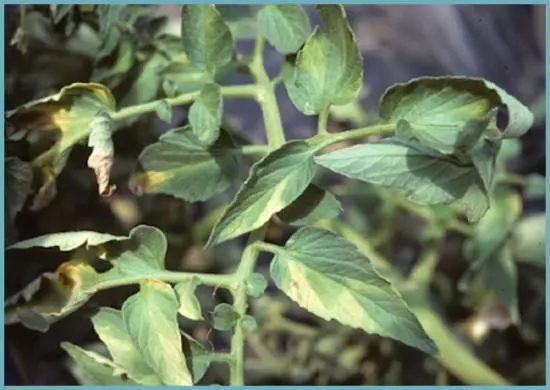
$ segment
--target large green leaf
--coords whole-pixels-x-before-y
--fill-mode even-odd
[[[103,356],[95,352],[85,350],[68,342],[62,342],[60,345],[74,361],[74,365],[71,371],[81,385],[88,386],[115,386],[138,385],[130,379],[124,377],[123,372],[111,361]]]
[[[263,7],[258,13],[258,23],[261,34],[265,36],[268,42],[276,48],[280,53],[285,54],[296,52],[303,44],[310,33],[311,29],[309,18],[302,6],[294,4],[282,5],[271,4]]]
[[[53,196],[48,191],[63,168],[69,153],[74,145],[88,136],[92,130],[90,124],[98,112],[110,112],[115,110],[115,102],[109,90],[100,84],[90,83],[76,83],[62,88],[59,93],[26,104],[6,113],[8,133],[15,131],[25,131],[27,135],[27,140],[31,145],[33,165],[38,195],[35,197],[33,209],[38,209],[46,205]]]
[[[323,219],[331,219],[337,217],[342,210],[340,203],[333,194],[315,185],[311,184],[297,199],[276,215],[282,220],[292,226],[298,226],[309,225]]]
[[[231,203],[213,229],[209,239],[207,245],[215,245],[256,229],[266,223],[273,215],[286,207],[303,193],[312,180],[315,172],[315,165],[313,159],[314,148],[304,141],[293,141],[284,145],[253,165],[248,178],[242,186]]]
[[[363,83],[363,65],[360,52],[356,44],[352,30],[347,22],[344,7],[340,5],[319,5],[318,9],[324,25],[324,33],[317,27],[297,54],[292,77],[284,81],[290,98],[295,106],[303,113],[307,115],[317,114],[326,109],[331,105],[343,105],[351,102],[357,98]]]
[[[191,202],[202,201],[206,200],[228,188],[236,177],[238,173],[238,167],[234,145],[229,134],[222,131],[216,142],[210,147],[205,147],[195,135],[191,126],[174,129],[163,135],[157,143],[150,145],[140,154],[138,166],[132,175],[130,181],[130,186],[135,193],[140,194],[145,193],[168,194]]]
[[[397,292],[391,285],[389,281],[380,276],[371,263],[355,246],[341,237],[327,230],[310,227],[306,227],[297,231],[277,253],[271,264],[271,273],[277,287],[302,307],[326,320],[334,319],[345,325],[363,329],[367,332],[393,338],[429,353],[436,353],[437,349],[435,345],[425,332],[417,319]]]
[[[183,349],[187,364],[191,371],[193,377],[193,381],[195,384],[199,382],[205,374],[211,363],[211,354],[213,351],[212,343],[206,342],[201,343],[194,339],[189,335],[183,332],[179,332],[183,334]]]
[[[233,56],[235,44],[230,29],[219,12],[214,4],[184,5],[183,4],[181,14],[182,41],[185,52],[191,63],[200,69],[204,69],[209,73],[229,63]]]
[[[210,146],[218,139],[222,120],[223,108],[223,99],[218,85],[214,84],[208,84],[202,88],[198,97],[193,103],[189,111],[189,122],[198,140],[206,147]]]
[[[125,326],[132,342],[140,352],[147,365],[155,371],[165,385],[192,385],[193,381],[187,366],[182,349],[182,342],[177,321],[178,301],[175,293],[170,286],[162,282],[154,280],[149,280],[141,283],[139,292],[127,299],[122,308],[122,315]]]
[[[162,384],[161,379],[151,367],[146,362],[140,350],[131,339],[123,319],[121,311],[109,308],[102,308],[92,319],[93,326],[100,339],[106,346],[115,364],[121,368],[129,377],[140,384],[157,386]]]
[[[425,205],[457,202],[464,207],[469,221],[474,222],[479,221],[486,212],[489,206],[489,202],[478,173],[473,164],[463,164],[452,158],[441,155],[416,143],[403,141],[393,138],[371,143],[338,150],[316,157],[315,162],[335,172],[351,178],[375,184],[399,189],[403,191],[408,200],[418,204]]]
[[[483,133],[487,125],[482,119],[493,110],[503,105],[509,110],[509,122],[503,133],[503,137],[518,137],[527,131],[533,124],[533,116],[527,108],[516,99],[494,84],[483,79],[451,76],[444,77],[425,77],[414,79],[406,83],[395,85],[388,89],[381,100],[379,111],[380,116],[389,122],[397,124],[402,120],[409,126],[413,136],[417,137],[424,144],[446,154],[451,154],[459,147],[471,148]]]

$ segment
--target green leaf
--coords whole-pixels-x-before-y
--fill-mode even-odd
[[[61,265],[55,273],[44,273],[19,292],[7,299],[5,303],[5,324],[12,324],[20,322],[29,329],[46,332],[51,324],[73,312],[86,303],[95,292],[99,279],[98,275],[90,265],[81,261],[75,260]]]
[[[221,303],[216,306],[213,311],[211,315],[213,327],[218,330],[223,331],[228,331],[232,329],[236,324],[240,318],[240,315],[234,309],[231,305],[225,303]]]
[[[268,284],[265,278],[262,274],[258,273],[252,273],[247,280],[246,285],[246,291],[248,295],[254,298],[258,298],[262,296],[267,288]]]
[[[277,287],[303,308],[326,320],[334,319],[343,324],[362,329],[367,332],[393,338],[429,353],[436,353],[437,347],[424,331],[420,323],[388,280],[379,275],[370,262],[355,246],[332,232],[322,229],[310,227],[304,227],[296,232],[276,254],[271,264],[271,273]]]
[[[193,383],[196,384],[203,378],[211,363],[211,354],[213,351],[213,346],[209,343],[205,347],[205,343],[201,343],[191,337],[191,336],[184,332],[180,332],[183,336],[183,349],[188,367],[190,367],[193,378]]]
[[[113,267],[109,270],[101,274],[101,283],[110,283],[124,278],[142,276],[145,278],[156,272],[165,270],[164,264],[167,247],[167,243],[166,238],[162,231],[154,227],[144,225],[140,225],[132,229],[130,233],[130,241],[129,245],[125,245],[119,249],[120,254],[110,255],[108,259],[111,263]]]
[[[179,305],[176,295],[170,286],[160,281],[148,280],[140,284],[140,291],[126,300],[122,308],[122,317],[130,338],[141,354],[148,366],[152,368],[161,379],[164,385],[189,385],[193,384],[182,350],[182,343],[177,321],[177,312]]]
[[[491,198],[491,208],[479,222],[476,226],[472,237],[466,246],[466,255],[472,263],[469,269],[460,280],[459,287],[461,291],[469,291],[474,284],[479,286],[476,290],[492,291],[507,308],[513,322],[517,323],[519,319],[516,294],[517,278],[515,266],[510,248],[504,247],[516,223],[522,212],[522,205],[521,198],[517,193],[497,187]]]
[[[474,263],[481,264],[494,254],[507,240],[510,234],[522,212],[522,201],[520,196],[516,193],[512,191],[497,187],[494,192],[491,198],[491,208],[479,222],[475,227],[473,235],[468,245],[467,256]]]
[[[122,236],[116,236],[109,234],[99,233],[91,231],[76,231],[72,232],[67,232],[48,234],[18,242],[8,247],[7,250],[16,249],[27,249],[35,247],[48,248],[52,248],[56,247],[58,250],[63,252],[72,251],[80,247],[90,248],[100,246],[106,243],[114,241],[121,241],[128,240],[128,237]]]
[[[249,315],[244,315],[242,319],[242,324],[245,334],[253,333],[258,327],[258,326],[257,322],[255,318]]]
[[[258,13],[258,22],[260,30],[270,44],[274,46],[279,53],[286,54],[296,52],[303,45],[310,33],[311,29],[309,18],[307,14],[301,5],[292,4],[284,5],[273,5],[265,5]]]
[[[199,320],[203,319],[200,303],[195,294],[196,287],[199,285],[198,280],[194,278],[188,281],[177,283],[174,288],[179,300],[179,308],[178,312],[183,316],[192,320]]]
[[[131,378],[135,381],[143,385],[157,386],[162,384],[162,381],[152,368],[146,363],[140,351],[132,341],[124,323],[121,311],[109,308],[102,308],[99,312],[92,317],[92,323],[95,331],[101,340],[106,346],[115,364]]]
[[[130,380],[125,378],[124,375],[114,363],[97,353],[85,350],[68,342],[62,342],[60,345],[74,361],[74,366],[71,371],[81,385],[88,386],[115,386],[138,385]]]
[[[488,209],[489,202],[482,183],[473,165],[461,163],[451,158],[436,153],[416,143],[410,142],[406,143],[397,139],[391,138],[375,142],[342,149],[319,156],[315,158],[316,163],[344,176],[374,184],[400,189],[409,201],[422,205],[457,202],[465,209],[467,217],[470,222],[478,222]]]
[[[218,139],[222,120],[223,108],[223,99],[218,85],[214,84],[209,84],[203,87],[198,97],[192,105],[189,111],[189,122],[197,139],[206,147],[210,146]]]
[[[109,308],[101,308],[99,312],[92,317],[93,326],[100,339],[106,346],[115,364],[129,377],[139,384],[155,386],[161,385],[162,381],[155,371],[147,364],[140,350],[131,339],[123,319],[121,311]]]
[[[292,226],[299,226],[310,225],[320,220],[336,218],[342,210],[342,208],[339,202],[332,193],[322,189],[315,185],[311,184],[297,199],[284,209],[277,214],[280,219]]]
[[[302,194],[313,179],[315,171],[313,159],[314,148],[310,146],[304,141],[295,141],[287,143],[252,166],[249,176],[238,192],[235,197],[213,229],[206,246],[211,246],[234,238],[258,228],[267,222],[273,215],[286,207]]]
[[[204,69],[209,73],[227,64],[232,60],[234,51],[234,41],[230,29],[219,12],[213,4],[203,5],[182,5],[181,17],[182,39],[184,50],[191,63],[200,69]]]
[[[23,161],[16,157],[7,157],[5,160],[6,184],[6,199],[5,197],[6,207],[7,221],[13,223],[17,214],[20,212],[24,205],[31,188],[32,178],[32,168],[31,164]]]
[[[323,33],[317,26],[296,57],[294,74],[291,79],[285,80],[285,85],[290,98],[294,105],[303,113],[307,115],[312,115],[320,113],[331,105],[342,105],[352,102],[357,98],[363,84],[363,66],[361,54],[356,44],[352,30],[347,22],[344,7],[340,5],[318,5],[318,9],[325,28]]]
[[[166,123],[171,124],[172,122],[172,108],[170,104],[165,100],[161,100],[155,107],[155,111],[159,119]]]
[[[471,160],[483,183],[486,192],[490,194],[493,181],[497,156],[500,148],[501,140],[481,140],[478,144],[473,147],[469,154]]]
[[[37,195],[31,208],[36,210],[48,204],[55,194],[51,189],[57,176],[63,168],[73,146],[88,136],[92,130],[91,123],[98,112],[110,112],[115,110],[115,102],[109,90],[100,84],[90,83],[76,83],[62,88],[57,94],[30,102],[6,113],[7,127],[18,131],[23,129],[27,131],[27,140],[34,146],[32,159]],[[43,144],[47,144],[48,148],[44,151]]]
[[[244,4],[234,5],[217,4],[216,7],[231,30],[232,35],[235,39],[250,40],[256,38],[258,34],[257,18],[257,14],[262,7],[261,5],[254,4],[242,5]]]
[[[388,89],[380,101],[379,115],[388,122],[397,124],[401,121],[406,121],[411,129],[412,135],[416,137],[424,144],[446,154],[451,154],[458,147],[461,139],[467,149],[475,144],[485,129],[483,117],[487,116],[495,109],[503,105],[508,109],[510,119],[502,135],[509,138],[515,138],[520,136],[528,130],[533,124],[533,116],[527,108],[518,101],[496,85],[483,79],[452,76],[442,77],[424,77],[413,79],[406,83],[397,84]]]
[[[526,217],[520,220],[514,228],[511,239],[514,257],[519,261],[539,265],[545,266],[546,260],[546,217],[545,213],[538,213]]]
[[[223,191],[229,187],[236,178],[238,171],[238,164],[233,143],[229,134],[222,131],[217,141],[210,148],[205,148],[193,133],[193,129],[189,126],[177,128],[163,135],[157,143],[150,145],[140,154],[138,166],[130,178],[130,188],[138,195],[145,193],[171,195],[190,202],[204,201]]]

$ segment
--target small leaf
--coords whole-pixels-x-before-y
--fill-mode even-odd
[[[222,120],[223,108],[223,101],[219,86],[215,84],[208,84],[202,88],[199,96],[192,105],[189,111],[189,122],[193,130],[193,132],[202,144],[207,147],[211,145],[218,139]]]
[[[230,29],[219,12],[214,4],[203,4],[199,5],[182,5],[181,17],[182,39],[184,50],[191,63],[200,69],[206,69],[207,73],[212,73],[216,69],[228,64],[232,60],[235,44]]]
[[[363,66],[361,54],[356,44],[353,33],[347,21],[344,7],[340,5],[317,5],[318,9],[326,31],[322,33],[318,26],[310,36],[303,47],[299,51],[295,63],[295,69],[292,78],[284,81],[289,96],[294,105],[303,113],[307,115],[312,115],[320,113],[331,105],[343,105],[354,101],[358,96],[363,84]]]
[[[248,295],[254,298],[258,298],[263,295],[268,284],[265,278],[262,274],[258,273],[252,273],[247,280],[246,285],[246,291]]]
[[[62,342],[60,345],[73,360],[75,366],[71,371],[81,385],[88,386],[114,386],[137,385],[136,383],[124,377],[124,373],[120,371],[118,367],[111,361],[97,353],[85,350],[68,342]]]
[[[63,252],[72,251],[82,246],[88,249],[113,241],[121,241],[128,240],[128,237],[118,236],[90,231],[77,231],[73,232],[66,232],[49,234],[40,236],[19,242],[12,245],[7,248],[8,250],[15,249],[27,249],[35,247],[48,248],[57,247],[58,250]]]
[[[294,141],[287,143],[253,165],[248,178],[241,187],[233,200],[213,229],[208,241],[207,246],[215,245],[256,229],[263,225],[276,213],[282,210],[300,196],[312,180],[315,172],[313,157],[315,150],[304,141]]]
[[[284,247],[279,250],[271,264],[271,273],[277,287],[302,307],[326,320],[334,319],[345,325],[360,328],[367,332],[393,338],[429,353],[436,353],[437,349],[435,345],[425,332],[417,319],[397,292],[386,279],[379,275],[370,262],[355,246],[332,232],[320,228],[306,227],[297,231],[289,240]]]
[[[115,110],[115,102],[109,90],[100,84],[90,83],[76,83],[62,88],[59,93],[26,104],[6,113],[7,127],[17,131],[23,129],[27,130],[27,139],[31,141],[33,153],[32,161],[38,194],[35,198],[35,204],[30,208],[37,210],[48,204],[55,194],[54,182],[57,176],[63,168],[70,152],[74,145],[87,137],[92,131],[91,123],[98,112],[110,112]]]
[[[277,49],[280,53],[285,54],[296,52],[305,42],[311,30],[309,19],[307,14],[301,5],[290,5],[266,5],[257,13],[258,21],[261,33],[266,37],[267,41]]]
[[[110,184],[110,174],[114,156],[114,145],[111,138],[113,122],[108,114],[103,112],[96,115],[90,124],[91,130],[88,142],[88,146],[92,148],[92,152],[89,157],[87,162],[88,166],[94,170],[97,180],[99,192],[100,196],[111,196],[116,189],[115,185]]]
[[[513,231],[511,239],[514,257],[519,261],[539,265],[545,266],[546,260],[546,217],[545,213],[539,213],[525,217],[518,222]]]
[[[314,185],[310,185],[296,200],[276,215],[282,220],[292,226],[299,226],[310,225],[320,220],[336,218],[343,209],[340,204],[333,194]]]
[[[193,378],[193,383],[197,384],[206,373],[211,363],[211,354],[213,351],[212,345],[208,342],[206,347],[204,343],[200,343],[185,332],[181,332],[183,336],[183,347],[184,353],[188,367],[190,367]]]
[[[46,332],[51,324],[73,312],[86,303],[95,292],[99,279],[98,275],[89,264],[77,260],[61,264],[56,273],[46,273],[37,278],[21,291],[7,299],[5,305],[5,324],[11,324],[21,322],[24,327],[42,332]]]
[[[217,305],[211,315],[213,327],[218,330],[223,331],[228,331],[232,329],[236,324],[240,318],[240,316],[234,309],[231,305],[224,303]]]
[[[192,320],[199,320],[203,319],[200,303],[195,294],[195,290],[198,284],[198,280],[194,279],[188,281],[177,283],[174,288],[179,300],[179,308],[178,312],[183,316]]]
[[[238,173],[238,165],[233,142],[229,134],[222,131],[217,141],[210,148],[205,148],[193,133],[192,127],[188,126],[181,128],[176,128],[163,135],[157,143],[150,145],[140,154],[138,166],[131,176],[129,185],[133,192],[139,195],[144,193],[155,194],[167,194],[190,202],[205,201],[228,188],[235,179]]]
[[[245,334],[249,334],[254,332],[258,327],[258,326],[257,322],[255,318],[249,315],[244,315],[242,319],[242,324]]]
[[[121,311],[109,308],[101,308],[99,312],[92,318],[93,327],[101,340],[106,346],[114,362],[132,379],[142,385],[161,385],[162,381],[156,373],[146,362],[140,351],[130,338],[129,334],[124,323]]]
[[[161,100],[155,107],[155,111],[158,117],[158,118],[167,123],[170,124],[172,123],[172,108],[170,104],[165,100]]]
[[[410,142],[406,143],[395,138],[391,138],[371,143],[338,150],[319,156],[315,158],[316,163],[344,176],[374,184],[395,188],[402,190],[409,201],[422,205],[457,202],[462,205],[470,222],[475,222],[481,219],[488,209],[489,203],[485,190],[476,170],[473,166],[462,163],[431,151],[419,144]]]
[[[133,344],[137,347],[145,361],[157,374],[161,379],[164,385],[189,385],[193,384],[182,350],[182,343],[177,321],[177,311],[179,306],[176,295],[170,286],[160,281],[150,280],[141,283],[139,292],[127,299],[122,308],[122,315],[124,323]]]
[[[5,160],[6,184],[6,207],[7,221],[13,223],[17,214],[20,212],[24,205],[31,188],[32,176],[32,168],[31,164],[23,161],[15,157],[7,157]]]
[[[533,125],[533,116],[525,106],[494,84],[483,79],[451,76],[442,77],[424,77],[413,79],[406,83],[395,85],[388,89],[381,100],[379,111],[380,116],[391,123],[397,123],[401,120],[405,120],[411,127],[413,135],[426,145],[446,154],[452,153],[463,132],[471,132],[470,147],[479,138],[484,128],[483,123],[477,122],[502,105],[506,106],[509,112],[509,122],[503,133],[504,137],[517,138],[528,130]]]

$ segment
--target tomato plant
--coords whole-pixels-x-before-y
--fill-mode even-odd
[[[119,133],[135,132],[157,119],[169,127],[160,137],[138,141],[143,145],[127,177],[127,187],[138,197],[168,196],[191,205],[201,205],[202,218],[191,223],[189,239],[203,258],[213,255],[223,263],[231,254],[228,245],[236,242],[241,253],[237,264],[228,263],[220,274],[167,265],[167,251],[174,238],[154,224],[134,224],[122,235],[82,228],[11,240],[6,253],[24,256],[39,247],[64,253],[67,259],[55,270],[44,273],[6,301],[5,322],[44,332],[61,319],[87,307],[96,294],[125,286],[138,286],[118,305],[98,307],[90,317],[103,353],[66,341],[60,345],[73,360],[72,372],[81,384],[190,385],[199,383],[213,362],[229,365],[229,385],[244,385],[247,341],[265,358],[274,360],[258,336],[274,325],[296,327],[273,311],[283,296],[315,317],[397,341],[431,355],[462,381],[472,384],[506,384],[506,380],[460,343],[431,305],[429,284],[438,258],[437,248],[449,230],[465,235],[465,249],[471,265],[458,284],[465,294],[496,297],[513,323],[519,321],[515,269],[516,258],[539,263],[541,254],[516,249],[525,242],[521,198],[509,183],[539,189],[545,185],[541,177],[520,178],[506,171],[505,159],[517,153],[518,139],[533,125],[533,114],[518,100],[487,79],[456,76],[422,77],[389,87],[380,100],[379,109],[366,124],[335,133],[328,130],[329,117],[357,102],[363,86],[363,60],[342,5],[320,5],[315,8],[321,23],[313,28],[308,15],[300,5],[269,5],[249,8],[248,20],[257,23],[253,53],[241,53],[236,44],[244,23],[222,7],[211,5],[182,5],[181,10],[181,37],[163,32],[164,19],[154,16],[150,7],[124,6],[57,6],[45,9],[21,7],[22,22],[13,41],[24,51],[39,27],[68,31],[63,43],[72,47],[76,59],[94,58],[89,76],[47,95],[42,87],[35,98],[6,112],[8,223],[14,233],[17,216],[24,208],[37,213],[64,193],[56,182],[69,169],[89,184],[91,176],[78,173],[84,168],[95,174],[96,197],[105,200],[125,190],[113,180],[122,143],[116,141]],[[423,219],[422,250],[411,272],[405,273],[379,252],[378,246],[388,241],[388,223],[402,208]],[[224,103],[232,99],[255,101],[261,109],[266,143],[253,142],[245,129],[236,129],[224,118]],[[317,128],[308,139],[289,139],[274,91],[283,84],[291,103],[304,115],[317,117]],[[229,334],[229,347],[221,348],[209,336],[200,341],[182,329],[182,320],[210,324],[213,333]],[[369,228],[358,226],[356,206],[369,197],[383,201],[369,207],[380,219]],[[270,78],[264,66],[264,45],[273,46],[283,58],[279,75]],[[197,293],[203,287],[229,292],[227,301],[208,306]],[[250,78],[246,83],[228,85],[225,80],[236,72]],[[85,165],[75,166],[70,154],[87,150]],[[259,255],[270,254],[269,272],[259,272]],[[285,240],[269,240],[269,228],[286,233]],[[173,118],[181,107],[187,108],[185,121]],[[507,113],[506,124],[499,119],[503,111]],[[252,309],[260,302],[265,311]],[[265,292],[269,285],[279,293]]]

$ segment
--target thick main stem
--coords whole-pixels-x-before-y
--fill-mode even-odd
[[[246,284],[255,267],[259,252],[256,243],[261,242],[265,236],[266,226],[252,232],[245,248],[238,268],[233,277],[237,279],[232,289],[231,289],[234,300],[233,306],[235,311],[239,314],[241,318],[235,326],[233,335],[231,341],[231,353],[232,361],[230,369],[230,385],[235,386],[244,385],[244,346],[245,340],[244,329],[242,323],[242,317],[246,314],[247,306],[247,301]]]
[[[275,92],[275,87],[266,72],[263,61],[263,53],[265,42],[263,37],[259,36],[256,41],[253,59],[249,66],[250,72],[255,79],[258,90],[257,100],[262,112],[267,139],[269,146],[276,148],[282,145],[286,142],[285,136]]]

